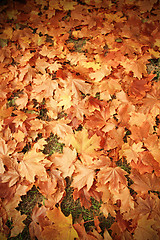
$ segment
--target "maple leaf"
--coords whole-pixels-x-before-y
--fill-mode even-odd
[[[130,138],[134,140],[134,142],[138,142],[142,141],[141,142],[149,136],[150,128],[151,130],[151,125],[150,121],[144,121],[140,127],[134,125],[130,127],[130,130],[132,134],[131,133]]]
[[[0,165],[0,173],[2,173],[2,175],[5,171],[4,165],[5,165],[9,168],[14,168],[16,164],[16,160],[12,159],[11,159],[10,155],[14,152],[15,144],[15,142],[13,141],[9,141],[6,143],[4,139],[0,137],[0,160],[1,158]]]
[[[99,89],[101,98],[107,101],[110,100],[112,95],[117,94],[115,93],[121,90],[121,87],[119,83],[116,79],[110,78],[109,79],[105,80],[107,79],[102,80],[99,85]]]
[[[97,189],[97,191],[102,193],[102,198],[101,198],[103,202],[100,209],[103,213],[106,218],[107,218],[109,213],[111,214],[111,216],[115,217],[116,215],[115,211],[116,209],[115,205],[113,203],[112,195],[110,191],[109,191],[107,186],[101,183],[98,183],[97,186],[96,191]]]
[[[150,12],[154,4],[155,2],[156,4],[156,0],[151,1],[153,0],[147,0],[145,3],[142,1],[137,2],[138,7],[139,6],[142,13],[144,12],[148,12],[146,11]]]
[[[34,182],[35,180],[35,176],[44,176],[45,179],[46,173],[45,169],[41,161],[43,161],[45,157],[45,155],[41,152],[36,152],[34,149],[26,153],[25,154],[23,158],[19,164],[18,167],[19,174],[27,180],[31,182]]]
[[[143,99],[143,104],[141,108],[141,112],[145,113],[149,113],[153,116],[157,116],[155,115],[159,114],[160,102],[159,98],[160,88],[160,83],[159,81],[155,83],[154,84],[152,87],[151,91],[148,94],[147,92],[146,98]]]
[[[77,54],[77,52],[73,53],[75,52],[71,53],[69,52],[66,57],[68,61],[69,60],[72,66],[73,65],[77,65],[77,63],[81,62],[79,61],[84,61],[86,58],[86,56],[82,53]],[[71,33],[74,34],[74,32]]]
[[[55,93],[55,99],[57,102],[57,106],[62,106],[64,110],[65,110],[71,107],[73,103],[72,100],[72,94],[71,90],[67,89],[69,88],[64,88],[66,89],[63,89],[63,92],[61,89],[57,89]]]
[[[77,232],[75,230],[72,225],[72,217],[71,215],[67,217],[64,216],[60,209],[55,207],[53,210],[51,210],[47,211],[47,216],[52,223],[51,225],[47,226],[45,226],[43,231],[42,232],[42,238],[46,240],[60,240],[58,239],[73,240],[74,238],[78,238]]]
[[[32,99],[37,99],[38,102],[42,102],[44,98],[44,95],[47,98],[49,98],[53,96],[53,91],[58,88],[56,87],[58,86],[57,82],[53,81],[52,80],[48,73],[42,75],[38,74],[36,76],[33,80],[32,87],[32,89],[30,97]]]
[[[0,107],[0,119],[3,120],[9,117],[11,114],[13,110],[13,107],[6,108],[6,104],[1,105],[3,104],[1,102]]]
[[[120,189],[119,193],[114,194],[113,197],[113,198],[116,204],[117,199],[118,200],[122,201],[121,202],[120,205],[120,211],[121,213],[129,211],[127,210],[130,209],[134,209],[134,202],[132,197],[131,197],[129,189],[126,187],[122,189]]]
[[[122,127],[123,126],[127,126],[129,129],[128,122],[130,118],[130,114],[129,116],[130,112],[131,112],[135,111],[135,107],[132,105],[128,103],[122,103],[124,104],[120,104],[118,108],[117,113],[118,114],[117,117]]]
[[[25,133],[21,131],[18,129],[18,132],[15,132],[13,135],[14,139],[18,142],[23,142],[25,137]]]
[[[124,129],[123,127],[118,127],[120,128],[115,129],[115,124],[111,122],[111,123],[107,125],[106,123],[106,127],[103,127],[105,128],[101,130],[108,131],[108,134],[105,141],[106,141],[105,146],[104,144],[104,149],[108,150],[113,149],[117,147],[121,147],[123,145]]]
[[[48,55],[51,51],[52,50],[45,45],[47,44],[43,45],[40,52],[39,52],[42,56],[46,57],[47,56],[48,58]],[[54,59],[54,54],[53,57]]]
[[[67,122],[69,121],[66,121],[62,119],[58,121],[50,121],[50,123],[48,124],[46,124],[46,130],[49,135],[51,131],[52,132],[53,132],[59,136],[61,141],[65,143],[65,147],[66,146],[70,145],[70,137],[73,133],[73,132],[70,126],[67,125]]]
[[[133,143],[130,147],[130,144],[128,143],[126,143],[122,145],[122,149],[120,151],[120,157],[125,156],[127,160],[128,163],[129,161],[129,163],[133,160],[136,164],[137,162],[139,157],[139,153],[143,152],[146,149],[141,148],[143,147],[143,143],[141,142],[137,142],[139,143]]]
[[[23,230],[25,226],[26,225],[22,222],[25,220],[27,216],[23,214],[22,216],[20,213],[21,212],[18,212],[15,208],[13,212],[12,212],[13,228],[11,230],[11,237],[15,237],[16,236],[23,231]]]
[[[154,227],[155,221],[154,219],[148,219],[148,214],[147,214],[145,215],[138,220],[138,224],[136,229],[134,233],[134,239],[139,240],[145,240],[147,239],[158,240],[159,238],[157,231],[152,228],[153,225]]]
[[[44,240],[43,239],[41,235],[42,233],[42,227],[45,226],[49,225],[52,223],[48,220],[50,219],[47,219],[46,214],[46,208],[44,206],[38,207],[38,204],[36,204],[32,212],[32,221],[29,226],[29,232],[32,240],[33,238],[34,240],[35,236],[40,240]]]
[[[46,100],[45,104],[45,108],[46,108],[48,112],[47,113],[50,118],[56,119],[57,118],[58,110],[57,101],[56,101],[52,98],[50,98]]]
[[[136,214],[137,212],[139,216],[140,214],[140,218],[147,214],[148,215],[148,219],[153,219],[157,221],[158,222],[159,222],[160,210],[160,198],[159,200],[158,196],[154,195],[155,194],[151,192],[151,193],[144,198],[140,197],[137,200],[138,205],[137,206],[135,210]]]
[[[88,127],[92,127],[93,129],[96,128],[101,128],[105,126],[106,125],[106,121],[110,118],[111,114],[110,116],[110,111],[108,107],[104,108],[101,111],[95,110],[92,115],[90,115],[86,121],[86,124],[84,124]]]
[[[83,225],[78,223],[76,223],[73,225],[76,230],[79,237],[79,239],[84,240],[104,240],[102,239],[108,240],[112,240],[112,239],[109,234],[107,230],[105,230],[104,235],[104,239],[94,228],[93,230],[88,232],[87,234],[85,230],[84,223]]]
[[[140,79],[134,79],[130,85],[130,87],[128,93],[131,98],[133,98],[142,99],[151,88],[151,86],[150,81],[148,84],[147,79],[143,79],[139,80]]]
[[[65,183],[64,179],[61,175],[61,173],[58,169],[57,171],[53,166],[50,169],[50,174],[45,180],[44,177],[39,177],[38,182],[37,180],[37,185],[39,188],[41,193],[46,197],[45,204],[46,207],[51,207],[57,203],[61,200],[65,192]]]
[[[26,108],[26,106],[28,102],[28,97],[27,93],[24,92],[20,97],[15,100],[16,106],[17,104],[19,109],[23,109],[25,106]]]
[[[36,69],[42,73],[43,74],[47,73],[46,72],[46,70],[44,70],[50,66],[48,62],[45,61],[45,59],[38,58],[36,61]]]
[[[75,8],[76,3],[74,2],[62,0],[60,2],[63,6],[63,8],[65,11],[72,10]]]
[[[76,162],[75,165],[76,168],[75,173],[73,176],[73,181],[71,185],[73,187],[77,188],[79,190],[85,186],[87,186],[87,190],[88,192],[93,184],[94,179],[95,175],[95,171],[91,167],[83,165],[81,162]]]
[[[92,158],[96,156],[96,152],[95,149],[98,149],[100,146],[100,137],[98,137],[95,133],[90,139],[88,136],[88,132],[84,127],[81,132],[78,131],[74,134],[76,135],[72,135],[71,142],[72,145],[76,150],[79,154],[81,158],[82,161],[87,164],[90,164],[92,160]]]
[[[108,167],[106,167],[102,168],[100,172],[99,172],[97,176],[98,176],[98,182],[104,184],[105,184],[109,183],[109,187],[108,187],[111,192],[115,193],[121,191],[119,190],[125,188],[127,181],[125,175],[127,174],[124,170],[119,167],[115,167],[115,168],[106,166]]]
[[[34,55],[35,53],[32,52],[32,53],[28,50],[26,50],[23,55],[20,59],[21,65],[24,66],[25,66]]]
[[[0,174],[2,183],[7,183],[7,182],[9,183],[9,187],[11,187],[16,184],[17,181],[19,180],[20,176],[16,170],[12,169],[8,171],[1,175]]]
[[[85,82],[86,81],[82,79],[77,77],[76,75],[72,74],[69,72],[68,71],[68,75],[67,79],[68,83],[69,86],[67,87],[71,88],[72,92],[76,98],[81,98],[81,94],[80,91],[85,94],[89,93],[91,88],[91,85],[90,84]]]
[[[102,80],[104,77],[108,76],[111,72],[111,67],[105,66],[103,67],[102,68],[97,70],[94,72],[89,74],[90,78],[95,80],[94,81],[94,82],[98,82]]]
[[[62,65],[60,63],[56,62],[54,62],[54,63],[49,65],[48,69],[49,69],[51,73],[54,72],[55,72],[60,68],[62,68]]]
[[[155,173],[146,173],[142,175],[136,170],[132,169],[132,171],[130,177],[133,181],[134,183],[130,186],[138,193],[147,193],[149,191],[160,191],[160,178],[155,175]]]
[[[145,145],[152,155],[157,162],[160,163],[159,155],[160,153],[159,145],[159,141],[156,135],[149,135],[151,136],[147,136],[149,137],[144,141]]]
[[[139,113],[133,112],[131,112],[129,113],[130,117],[129,124],[132,125],[130,126],[135,125],[140,127],[147,119],[148,118],[150,117],[146,115],[146,114],[138,112]]]
[[[17,211],[15,211],[18,206],[19,202],[21,201],[21,197],[22,195],[26,195],[27,191],[30,190],[33,185],[32,184],[28,185],[22,184],[17,184],[17,187],[15,184],[14,186],[7,189],[7,192],[8,196],[6,196],[5,200],[3,202],[4,205],[9,218],[13,217],[13,219]]]
[[[143,58],[137,59],[137,56],[136,58],[132,60],[130,59],[125,59],[127,60],[121,63],[121,64],[125,69],[125,70],[128,74],[131,70],[133,73],[135,78],[136,76],[139,80],[140,79],[142,78],[142,74],[147,74],[146,68]]]
[[[11,39],[13,34],[13,30],[12,27],[8,27],[10,26],[7,27],[4,29],[2,34],[0,35],[2,39]]]
[[[68,114],[70,118],[70,119],[74,120],[75,117],[79,123],[79,121],[83,122],[85,114],[89,113],[88,112],[88,111],[85,107],[85,99],[84,99],[80,101],[77,99],[75,100],[74,98],[73,106],[71,106],[68,110],[67,108],[66,113],[68,113]]]
[[[61,172],[62,170],[62,175],[65,179],[68,175],[70,178],[73,173],[75,169],[74,163],[76,162],[77,154],[75,148],[73,151],[68,147],[64,147],[63,150],[63,154],[52,155],[50,158],[54,164],[56,168],[58,168]]]
[[[78,191],[78,189],[76,188],[74,189],[73,196],[74,200],[80,199],[81,205],[85,207],[86,208],[92,207],[91,206],[91,197],[92,197],[98,201],[100,201],[101,197],[101,193],[97,192],[96,189],[95,185],[92,185],[92,186],[88,192],[87,187],[86,185]]]

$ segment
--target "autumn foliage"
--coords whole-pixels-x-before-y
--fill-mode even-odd
[[[158,59],[160,46],[160,24],[159,20],[160,12],[157,0],[138,0],[133,1],[125,0],[114,1],[108,0],[85,0],[81,1],[59,0],[27,0],[25,4],[13,0],[0,5],[0,135],[0,231],[0,238],[5,239],[9,236],[14,237],[23,231],[25,216],[16,209],[22,197],[35,185],[46,199],[41,206],[36,205],[33,211],[30,229],[31,239],[46,240],[55,239],[80,239],[93,240],[97,239],[156,240],[160,239],[160,98],[160,82],[156,80],[156,74],[147,70],[148,59]],[[101,210],[106,218],[110,215],[116,219],[108,232],[107,228],[102,235],[99,223],[95,218],[95,229],[86,233],[83,221],[72,222],[72,216],[65,217],[56,204],[60,204],[65,197],[66,177],[72,178],[73,195],[74,199],[80,199],[81,205],[88,209],[91,204],[91,197],[102,203]],[[47,145],[47,140],[52,134],[57,135],[63,151],[55,151],[51,154],[44,151]],[[8,219],[12,220],[13,226],[10,230],[6,224]]]

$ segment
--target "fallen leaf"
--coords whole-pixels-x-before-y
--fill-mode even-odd
[[[96,148],[97,150],[100,146],[100,137],[98,137],[95,133],[90,139],[88,136],[88,131],[84,128],[82,131],[78,132],[77,131],[73,137],[72,135],[71,142],[72,146],[74,147],[79,154],[80,157],[84,163],[90,164],[92,160],[92,158],[96,156]]]
[[[19,174],[27,180],[34,183],[36,175],[37,176],[43,176],[45,179],[46,173],[46,172],[42,162],[41,162],[45,157],[45,155],[41,152],[36,152],[35,150],[31,150],[25,154],[23,158],[19,164],[18,168]]]
[[[79,190],[85,186],[87,186],[87,191],[89,191],[93,183],[95,175],[95,171],[91,167],[83,165],[82,163],[78,162],[76,162],[75,165],[76,168],[75,173],[73,176],[73,181],[71,185],[73,187],[78,189]]]
[[[54,240],[64,239],[69,240],[74,240],[74,238],[78,238],[77,232],[75,230],[72,225],[72,216],[66,217],[64,216],[60,209],[55,207],[53,210],[51,210],[47,211],[47,216],[52,223],[53,224],[49,226],[45,226],[43,231],[42,232],[42,238],[45,240],[53,239]]]
[[[59,154],[59,155],[57,154],[56,156],[52,155],[51,158],[52,161],[56,168],[58,168],[62,173],[62,175],[65,179],[68,175],[68,177],[71,177],[75,169],[75,167],[74,165],[76,161],[77,155],[75,148],[73,151],[68,147],[64,147],[63,150],[63,154]]]
[[[145,215],[138,220],[138,224],[136,229],[134,233],[134,239],[139,240],[147,240],[145,239],[155,240],[153,239],[157,240],[159,239],[158,232],[151,227],[154,226],[155,222],[153,219],[148,219],[148,214]]]

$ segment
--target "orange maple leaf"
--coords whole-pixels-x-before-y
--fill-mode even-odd
[[[47,73],[46,72],[46,70],[44,70],[50,66],[51,65],[47,62],[46,61],[43,57],[43,59],[39,58],[36,60],[36,69],[42,73],[43,74]]]
[[[93,113],[93,114],[88,117],[87,118],[85,126],[86,124],[86,126],[95,129],[93,128],[97,128],[99,129],[105,126],[106,125],[106,121],[110,118],[111,115],[110,114],[109,107],[107,107],[103,108],[101,111],[95,110]]]
[[[65,183],[64,179],[61,175],[61,171],[60,171],[56,169],[52,166],[50,169],[50,173],[45,180],[43,176],[39,178],[36,184],[39,188],[41,193],[46,197],[45,204],[46,207],[51,207],[57,203],[61,200],[65,192]]]
[[[89,190],[93,184],[94,179],[95,175],[95,171],[91,167],[83,165],[81,162],[76,162],[75,167],[76,167],[75,174],[73,176],[73,181],[71,185],[73,187],[78,189],[79,190],[85,186],[87,186],[87,191],[89,191]]]
[[[28,102],[28,97],[27,93],[24,92],[20,97],[15,100],[16,106],[17,104],[19,109],[23,109],[25,106],[26,108],[26,106]]]
[[[116,168],[110,167],[104,167],[99,172],[97,176],[98,176],[98,182],[102,184],[109,184],[108,188],[114,193],[114,192],[118,192],[122,189],[126,187],[127,181],[125,175],[127,174],[126,171],[125,171],[119,167],[114,167]]]
[[[35,180],[35,176],[40,176],[45,178],[46,176],[46,172],[42,162],[40,162],[44,160],[45,156],[42,152],[36,152],[35,149],[33,149],[25,154],[23,158],[19,164],[18,167],[19,174],[27,180],[31,182],[34,182]]]
[[[72,75],[69,71],[67,79],[68,83],[69,86],[68,86],[72,91],[72,92],[74,95],[74,97],[79,98],[81,99],[81,95],[80,91],[85,94],[89,93],[91,88],[91,85],[90,84],[85,82],[85,80],[77,77],[77,76],[73,74]]]
[[[135,143],[135,142],[131,145],[131,147],[129,143],[125,143],[122,145],[122,149],[120,151],[120,155],[121,157],[124,156],[126,157],[128,163],[129,161],[129,163],[133,160],[136,164],[137,162],[139,157],[139,153],[143,152],[146,149],[143,149],[143,143],[141,142]]]
[[[53,155],[50,157],[51,160],[57,169],[58,168],[62,173],[62,175],[65,179],[67,176],[71,177],[75,169],[74,163],[76,162],[77,154],[75,148],[73,151],[68,147],[64,147],[63,150],[63,154],[59,154]]]
[[[134,202],[132,196],[131,197],[130,192],[128,188],[129,187],[124,187],[126,188],[120,189],[119,193],[114,194],[113,197],[115,203],[118,201],[116,200],[120,200],[121,204],[120,202],[120,211],[121,213],[126,212],[128,212],[128,209],[134,209]]]
[[[121,62],[121,64],[125,69],[125,70],[128,74],[131,70],[133,73],[135,78],[136,76],[139,80],[140,79],[142,78],[142,74],[147,74],[146,66],[143,58],[137,59],[137,56],[136,58],[132,60],[130,59],[126,59],[126,61]],[[145,60],[146,62],[148,61],[146,60]]]
[[[22,216],[21,213],[15,209],[14,209],[12,213],[13,227],[11,230],[11,237],[15,237],[16,236],[23,231],[23,230],[25,226],[24,222],[23,222],[26,218],[27,216],[23,214]]]

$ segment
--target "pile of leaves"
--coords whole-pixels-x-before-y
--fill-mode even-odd
[[[46,0],[8,1],[2,0],[0,8],[0,159],[0,232],[0,238],[5,239],[16,236],[23,231],[27,215],[20,212],[17,207],[25,194],[35,185],[43,197],[42,204],[35,206],[32,212],[32,217],[29,229],[31,239],[45,240],[56,239],[115,239],[158,240],[160,236],[160,109],[159,53],[160,43],[159,1],[155,0],[80,0]],[[65,217],[60,208],[66,194],[66,179],[70,179],[74,201],[80,201],[81,206],[89,209],[92,204],[92,199],[100,203],[100,210],[106,218],[110,215],[115,219],[110,227],[102,230],[99,219],[95,215],[93,228],[89,230],[85,229],[85,220],[80,216],[72,221],[72,215]],[[153,61],[151,72],[147,68]],[[8,221],[13,224],[9,227]]]

